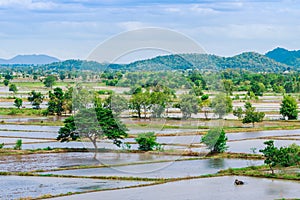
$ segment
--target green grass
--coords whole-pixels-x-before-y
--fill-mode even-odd
[[[27,116],[42,116],[42,112],[46,109],[41,109],[37,110],[39,109],[25,108],[18,109],[16,108],[0,108],[0,115],[10,115]]]
[[[222,175],[239,176],[246,176],[262,178],[272,178],[276,179],[293,180],[300,181],[300,173],[295,173],[297,172],[291,173],[282,172],[278,173],[273,173],[275,174],[270,173],[270,170],[268,166],[264,165],[262,166],[254,166],[242,168],[231,168],[224,170],[219,171],[218,174]],[[282,168],[277,168],[274,170],[278,170],[278,169],[282,170]]]

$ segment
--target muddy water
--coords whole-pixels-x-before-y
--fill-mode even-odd
[[[57,195],[62,193],[64,194],[70,192],[81,192],[94,190],[99,189],[109,189],[129,186],[138,185],[146,182],[126,181],[119,181],[95,179],[77,179],[71,178],[37,177],[9,176],[0,176],[0,199],[6,200],[23,198],[28,197],[36,197],[47,194]]]
[[[179,161],[173,162],[153,163],[149,164],[145,164],[122,166],[118,167],[104,168],[85,169],[75,170],[69,170],[50,172],[46,172],[42,174],[47,174],[49,173],[54,174],[58,174],[84,176],[114,176],[137,177],[160,178],[172,178],[192,176],[215,173],[222,169],[241,167],[251,166],[256,165],[262,165],[264,161],[259,161],[236,159],[205,159],[201,160]]]
[[[0,131],[0,137],[3,136],[8,137],[12,137],[29,138],[34,138],[51,139],[55,139],[57,137],[58,133],[56,132],[47,132],[29,131],[31,132],[25,131]]]
[[[121,164],[141,162],[150,162],[162,160],[174,160],[178,159],[178,156],[155,155],[147,153],[99,153],[97,156],[97,160],[93,160],[93,153],[87,152],[74,152],[70,153],[57,153],[41,154],[19,155],[4,156],[0,156],[0,171],[18,172],[19,171],[47,170],[67,167],[87,165],[117,164]],[[183,158],[188,158],[187,156]]]
[[[87,199],[91,200],[104,199],[117,199],[120,197],[125,200],[136,199],[150,200],[159,199],[178,200],[176,199],[203,200],[201,199],[210,200],[223,199],[230,200],[234,199],[239,200],[254,200],[261,199],[266,200],[288,198],[295,198],[300,196],[300,192],[299,188],[300,186],[299,182],[259,178],[245,177],[233,177],[228,176],[222,177],[187,180],[146,187],[112,191],[97,192],[93,193],[76,195],[69,197],[54,198],[57,200],[66,200],[70,199],[75,200]],[[236,186],[233,183],[236,178],[245,181],[246,185]]]
[[[263,143],[267,140],[263,139],[258,139],[256,140],[248,140],[232,142],[227,142],[227,144],[229,147],[228,151],[230,152],[247,153],[253,153],[253,150],[250,149],[256,148],[255,153],[260,153],[259,150],[264,148],[265,146]],[[274,145],[278,147],[288,146],[294,143],[295,143],[298,145],[300,145],[300,141],[298,140],[274,140]]]
[[[198,129],[161,129],[163,130],[159,129],[146,129],[148,128],[142,129],[135,129],[131,128],[133,129],[129,129],[129,133],[132,134],[136,134],[148,132],[155,132],[157,134],[172,134],[183,133],[190,132],[194,133],[195,132],[202,131],[204,130]]]
[[[19,138],[10,138],[0,137],[0,144],[5,143],[3,144],[8,145],[15,144],[16,142]],[[47,142],[47,140],[33,139],[22,139],[23,144],[30,143],[46,142]]]
[[[157,142],[161,144],[182,144],[187,145],[197,143],[199,144],[201,139],[201,136],[199,135],[194,135],[190,136],[165,136],[167,137],[161,136],[157,137]],[[125,142],[135,142],[135,139],[133,138],[129,138],[125,139]]]
[[[4,124],[0,124],[0,130],[10,130],[27,131],[38,131],[55,132],[59,132],[57,131],[61,128],[58,126],[45,126],[29,125],[18,125]]]
[[[272,130],[270,131],[265,131],[251,132],[247,132],[229,133],[227,134],[228,140],[232,140],[247,139],[257,138],[261,137],[276,136],[282,136],[295,135],[299,135],[300,137],[300,130]]]

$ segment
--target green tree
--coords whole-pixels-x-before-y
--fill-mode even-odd
[[[140,92],[132,95],[132,96],[129,102],[129,107],[134,110],[136,110],[139,118],[141,118],[142,109],[144,112],[144,118],[146,118],[147,111],[150,107],[151,104],[150,93],[149,91],[144,91],[146,92]]]
[[[9,84],[9,80],[8,79],[4,79],[3,84],[6,86],[10,85]]]
[[[156,147],[160,145],[156,142],[156,137],[154,132],[146,132],[148,133],[143,133],[139,134],[137,138],[135,138],[135,140],[139,145],[138,149],[144,151],[150,151],[154,149]]]
[[[59,134],[56,140],[60,140],[62,142],[67,142],[71,140],[75,140],[80,137],[87,138],[93,143],[95,150],[94,158],[96,158],[98,150],[97,141],[99,139],[106,138],[114,141],[112,142],[119,147],[122,143],[121,140],[127,137],[126,129],[125,125],[121,121],[114,117],[112,112],[110,109],[99,107],[96,108],[82,109],[72,117],[67,118],[64,122],[65,125],[59,130]]]
[[[13,75],[12,75],[8,73],[3,77],[7,80],[12,80],[13,79]]]
[[[33,76],[33,80],[37,80],[38,78],[38,77],[35,73]]]
[[[44,81],[43,84],[44,82],[45,87],[52,88],[55,83],[56,79],[56,77],[51,75],[49,76],[47,76]]]
[[[18,139],[15,144],[14,149],[15,150],[21,150],[22,148],[22,140],[20,139]]]
[[[95,103],[95,95],[93,90],[88,88],[86,88],[80,85],[79,85],[74,88],[70,89],[72,91],[69,91],[69,98],[71,98],[72,102],[72,110],[75,112],[79,110],[79,109],[86,108],[90,105],[94,103]]]
[[[57,87],[58,88],[55,88],[53,92],[51,91],[49,91],[49,99],[48,106],[47,110],[49,114],[58,114],[56,115],[61,116],[64,111],[64,104],[65,96],[63,90],[61,88]]]
[[[67,111],[70,113],[72,113],[73,107],[72,99],[73,93],[73,87],[68,87],[64,94],[63,110],[65,111],[65,115]]]
[[[280,110],[280,114],[284,115],[282,116],[284,117],[288,117],[288,120],[297,119],[298,117],[298,110],[297,112],[298,107],[296,99],[289,95],[285,95],[282,101]]]
[[[278,160],[277,156],[278,154],[278,150],[274,145],[274,141],[272,140],[268,140],[270,141],[266,141],[263,143],[267,146],[264,149],[260,150],[259,151],[263,153],[265,158],[264,163],[268,165],[269,166],[271,171],[272,171],[272,174],[274,174],[274,170],[273,167],[274,167],[278,164]]]
[[[282,147],[278,148],[274,146],[274,140],[270,140],[263,143],[267,146],[263,149],[259,151],[264,154],[265,160],[265,164],[269,165],[270,168],[272,172],[272,174],[274,174],[274,170],[273,168],[277,166],[282,167],[286,167],[298,165],[300,164],[300,146],[293,144],[287,147]]]
[[[106,107],[112,110],[114,114],[118,115],[122,112],[128,109],[128,100],[125,98],[119,95],[114,94],[110,94],[108,98],[106,98],[104,103],[104,107]]]
[[[204,143],[211,152],[212,153],[220,153],[225,152],[228,148],[228,146],[226,146],[227,138],[225,133],[223,129],[217,128],[212,128],[214,129],[210,129],[207,134],[202,137],[201,142]]]
[[[237,108],[233,110],[233,115],[237,117],[239,118],[237,119],[241,119],[243,116],[244,111],[243,110],[241,107],[237,107]]]
[[[181,110],[183,119],[185,119],[190,118],[192,113],[195,114],[197,114],[199,109],[199,100],[195,95],[187,94],[182,94],[180,97],[179,105]]]
[[[9,87],[9,91],[13,91],[11,92],[16,93],[18,90],[16,85],[14,84],[10,84]]]
[[[219,117],[219,119],[223,118],[223,116],[232,111],[232,99],[228,96],[222,93],[220,93],[215,96],[215,97],[212,101],[211,107],[212,106],[214,110],[214,111]]]
[[[252,123],[253,127],[254,127],[255,122],[262,122],[263,119],[265,115],[265,113],[261,112],[259,112],[255,111],[255,106],[254,108],[250,102],[246,102],[245,105],[245,114],[242,120],[242,123]]]
[[[210,108],[211,102],[209,98],[209,95],[205,94],[201,96],[201,101],[200,105],[201,109],[204,114],[206,120],[208,119],[208,115],[211,109]]]
[[[14,106],[16,106],[19,110],[21,106],[22,107],[23,102],[21,98],[16,98],[14,102]]]
[[[222,81],[224,85],[224,88],[226,92],[227,95],[232,95],[233,88],[233,84],[232,80],[229,80],[226,79],[222,80]]]
[[[31,102],[32,105],[34,109],[40,109],[40,105],[43,101],[44,97],[41,93],[42,92],[37,92],[34,90],[29,93],[28,101]]]
[[[59,75],[60,80],[62,80],[63,81],[66,77],[65,72],[60,72]]]
[[[171,98],[169,95],[163,92],[159,91],[152,91],[150,95],[151,108],[152,112],[152,116],[156,118],[160,118],[165,110],[167,104]]]
[[[262,96],[265,91],[265,85],[263,83],[255,81],[255,83],[254,81],[251,85],[251,91],[257,96]]]

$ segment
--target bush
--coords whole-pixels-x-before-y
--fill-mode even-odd
[[[22,140],[20,139],[19,138],[16,142],[15,147],[14,145],[14,150],[21,150],[22,148]]]
[[[204,143],[211,152],[212,153],[220,153],[225,152],[228,148],[228,146],[226,146],[227,138],[225,133],[223,129],[217,128],[212,128],[214,129],[210,129],[207,134],[202,137],[201,142]]]
[[[264,154],[265,158],[264,164],[270,165],[269,166],[272,172],[274,175],[274,171],[273,167],[277,166],[284,167],[295,166],[300,164],[300,146],[293,144],[287,147],[282,147],[278,148],[274,146],[274,140],[270,140],[263,143],[267,146],[259,151]]]
[[[0,148],[1,150],[4,146],[4,143],[0,144]]]
[[[19,112],[15,109],[13,107],[10,112],[9,111],[8,115],[15,115]]]
[[[139,134],[137,138],[135,138],[135,140],[139,145],[138,149],[144,151],[150,151],[154,149],[156,147],[160,145],[156,142],[156,137],[154,132],[146,132],[148,133],[143,133]]]

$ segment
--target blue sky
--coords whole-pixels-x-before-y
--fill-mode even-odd
[[[63,59],[76,58],[85,59],[98,44],[115,35],[128,30],[147,27],[160,27],[174,30],[186,35],[197,42],[209,53],[225,56],[230,56],[245,51],[254,51],[262,53],[279,46],[291,49],[300,49],[300,4],[295,0],[277,0],[253,1],[225,0],[221,1],[209,0],[202,1],[198,0],[179,1],[163,0],[158,1],[112,0],[102,0],[98,1],[88,0],[0,0],[0,58],[9,58],[19,54],[46,54]]]

